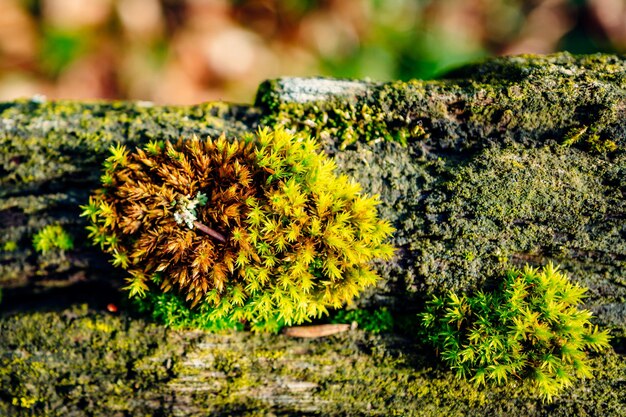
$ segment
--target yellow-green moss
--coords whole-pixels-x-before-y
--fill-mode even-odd
[[[9,241],[5,241],[3,245],[3,251],[8,252],[12,252],[16,250],[17,250],[17,244],[16,242],[12,240],[7,240]]]
[[[33,239],[33,246],[35,250],[41,253],[46,253],[53,250],[57,250],[64,251],[73,249],[74,245],[72,237],[58,224],[47,225],[36,233]]]
[[[94,314],[84,305],[60,313],[36,313],[0,318],[0,350],[4,353],[0,359],[0,415],[35,415],[58,416],[71,414],[68,409],[94,415],[112,415],[116,412],[140,410],[135,399],[146,398],[147,390],[157,389],[161,383],[169,379],[185,346],[172,343],[166,331],[153,325],[147,325],[141,321]]]

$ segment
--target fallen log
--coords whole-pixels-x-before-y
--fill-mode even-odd
[[[215,103],[186,107],[159,107],[144,103],[96,103],[50,102],[33,99],[0,104],[0,285],[3,289],[2,318],[0,412],[18,414],[80,415],[84,412],[100,414],[234,415],[297,414],[326,415],[486,415],[564,415],[594,413],[599,403],[607,416],[624,414],[624,340],[626,326],[626,61],[623,57],[599,55],[577,57],[562,53],[554,56],[500,58],[459,69],[438,80],[383,83],[321,79],[279,79],[262,84],[254,106],[240,106]],[[382,282],[355,302],[362,308],[387,307],[397,316],[413,317],[429,294],[447,289],[466,291],[492,287],[507,266],[540,265],[552,260],[589,291],[585,306],[596,314],[596,323],[612,330],[615,352],[594,359],[598,378],[576,385],[567,396],[548,406],[535,397],[506,388],[477,390],[440,366],[431,352],[406,334],[375,336],[355,329],[326,339],[306,340],[238,333],[223,335],[168,331],[137,319],[107,315],[105,305],[119,301],[118,289],[125,275],[108,263],[104,255],[89,245],[79,207],[99,183],[100,167],[111,145],[122,143],[132,147],[156,139],[175,139],[192,135],[236,137],[261,127],[280,124],[318,136],[341,170],[361,183],[365,193],[381,195],[380,216],[389,219],[397,230],[391,242],[399,249],[393,261],[376,265]],[[37,253],[32,243],[34,236],[47,225],[60,224],[74,240],[73,249]],[[70,307],[87,302],[91,309]]]

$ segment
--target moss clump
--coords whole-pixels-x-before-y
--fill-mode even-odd
[[[228,143],[223,136],[216,140],[201,141],[197,138],[176,144],[152,142],[131,154],[123,147],[112,147],[112,154],[106,161],[102,182],[105,188],[92,197],[84,212],[94,222],[88,229],[94,242],[113,255],[113,264],[128,270],[131,275],[128,288],[131,296],[143,296],[148,287],[148,282],[153,281],[164,291],[177,290],[195,305],[213,289],[220,294],[224,292],[228,274],[234,271],[237,258],[252,256],[251,249],[244,241],[232,239],[226,240],[222,233],[242,234],[247,207],[246,200],[261,193],[256,183],[263,178],[262,168],[254,166],[255,155],[252,143],[238,142]]]
[[[33,238],[33,246],[35,250],[41,253],[45,253],[57,248],[62,251],[74,249],[74,245],[72,237],[64,230],[62,226],[58,224],[47,225],[36,234]]]
[[[459,296],[452,292],[441,298],[436,296],[429,302],[426,312],[421,315],[424,326],[428,332],[428,341],[439,351],[442,358],[456,373],[458,377],[468,378],[478,386],[484,385],[489,382],[499,384],[515,381],[528,381],[541,396],[549,401],[573,384],[575,377],[588,378],[592,376],[584,349],[600,351],[610,346],[608,331],[599,331],[591,326],[589,321],[592,315],[589,311],[578,309],[586,289],[572,283],[550,264],[540,270],[527,267],[522,271],[510,270],[498,290],[492,293],[479,292],[472,296]]]
[[[232,330],[244,330],[244,323],[231,317],[216,318],[215,314],[213,314],[214,307],[208,303],[199,303],[195,308],[191,308],[184,298],[175,292],[159,293],[152,291],[148,291],[143,298],[133,297],[133,305],[139,313],[147,315],[157,322],[173,329],[198,329],[205,330],[216,333],[222,333]],[[263,330],[278,332],[282,326],[281,323],[265,321],[263,324]]]
[[[3,246],[3,251],[6,252],[12,252],[16,250],[17,250],[18,246],[16,242],[11,240],[7,241],[6,241]]]
[[[231,138],[253,130],[259,112],[249,106],[240,106],[221,103],[207,103],[195,106],[158,106],[143,102],[96,102],[19,100],[0,104],[0,285],[13,287],[33,284],[39,285],[53,279],[60,283],[70,274],[83,273],[90,279],[108,280],[114,269],[101,260],[99,251],[91,246],[84,231],[87,220],[79,217],[78,205],[84,203],[92,191],[99,186],[100,171],[96,169],[107,157],[109,146],[120,143],[132,147],[145,144],[154,139],[176,141],[179,137],[219,135],[223,132]],[[50,267],[52,263],[59,264],[60,253],[53,251],[45,254],[36,254],[32,247],[32,238],[40,229],[51,224],[60,224],[75,240],[69,268]],[[3,245],[9,240],[17,243],[17,250],[10,252],[2,251]]]
[[[211,307],[207,312],[211,320],[251,321],[258,325],[277,322],[298,323],[325,313],[328,306],[339,307],[378,279],[367,264],[374,258],[389,258],[394,250],[382,241],[394,230],[376,216],[377,198],[360,195],[360,186],[346,177],[334,175],[335,164],[317,150],[318,144],[311,138],[295,136],[282,129],[273,132],[261,129],[257,136],[229,143],[225,139],[201,141],[195,139],[175,145],[152,143],[132,154],[122,147],[113,147],[102,177],[103,187],[83,209],[93,223],[89,228],[93,241],[114,256],[113,264],[130,270],[132,277],[129,281],[130,296],[142,296],[152,287],[166,292],[172,290],[194,304],[206,303]],[[156,309],[172,305],[152,298]]]

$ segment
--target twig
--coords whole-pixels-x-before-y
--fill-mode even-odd
[[[205,233],[220,241],[224,243],[226,242],[226,238],[221,234],[213,229],[210,228],[202,223],[195,221],[194,220],[193,225]]]
[[[285,328],[283,332],[286,335],[291,337],[312,338],[316,338],[328,336],[349,330],[353,327],[349,324],[324,324],[320,325],[294,326]]]

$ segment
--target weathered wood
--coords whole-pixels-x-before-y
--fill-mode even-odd
[[[108,415],[139,414],[194,415],[229,414],[406,415],[565,415],[595,413],[599,403],[606,415],[624,415],[626,300],[626,58],[602,55],[579,57],[562,54],[549,57],[501,58],[461,69],[440,80],[385,83],[315,79],[281,79],[261,85],[255,106],[215,104],[186,107],[155,107],[142,103],[85,103],[22,101],[0,104],[0,285],[5,296],[0,307],[15,314],[1,317],[0,413],[28,414],[33,410],[51,415],[81,415],[81,410]],[[506,388],[478,391],[438,367],[436,359],[416,341],[394,335],[378,337],[357,330],[319,340],[290,339],[285,336],[209,335],[196,332],[169,332],[144,322],[108,316],[103,307],[116,299],[123,272],[113,269],[98,250],[88,245],[78,207],[98,185],[99,169],[110,145],[121,142],[132,146],[154,139],[172,139],[193,134],[238,136],[262,126],[281,124],[319,136],[341,170],[358,180],[366,193],[381,194],[380,213],[397,227],[392,241],[399,249],[392,262],[376,265],[384,280],[356,302],[362,306],[387,306],[396,314],[414,314],[427,294],[444,289],[470,290],[491,285],[508,265],[558,263],[576,281],[590,288],[587,305],[597,316],[597,323],[613,330],[615,351],[594,359],[599,377],[579,384],[554,405],[544,405],[537,398]],[[59,223],[75,238],[75,249],[38,254],[32,247],[32,238],[44,225]],[[97,311],[65,309],[74,302],[86,302]],[[31,314],[24,310],[58,308],[59,313]],[[36,323],[50,323],[49,331]],[[123,357],[123,365],[109,354]]]
[[[622,356],[612,352],[593,358],[595,378],[578,383],[553,404],[545,404],[522,388],[513,386],[476,389],[472,384],[455,378],[452,373],[437,364],[430,352],[409,339],[392,335],[378,336],[355,330],[320,339],[297,339],[282,335],[251,335],[244,332],[214,335],[196,331],[169,331],[138,319],[122,318],[90,311],[84,305],[58,313],[29,313],[3,318],[0,322],[0,415],[21,416],[37,415],[62,416],[104,415],[113,417],[131,415],[201,416],[225,415],[256,416],[281,415],[462,416],[557,416],[594,415],[621,416],[625,410],[623,385],[626,374]]]

